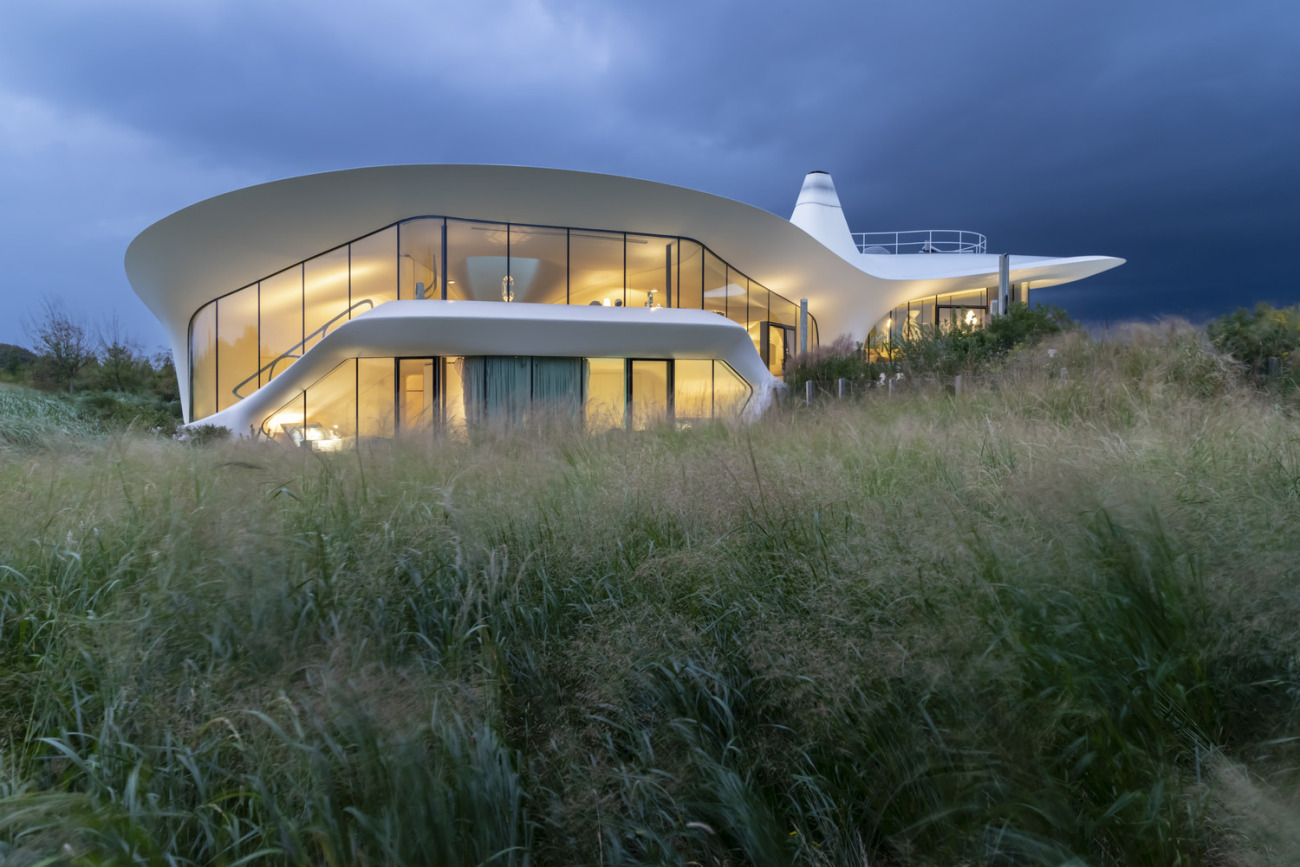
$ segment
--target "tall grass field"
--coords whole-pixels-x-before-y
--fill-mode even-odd
[[[0,421],[0,864],[431,865],[1252,865],[1300,863],[1300,421],[1292,395],[1259,389],[1191,329],[1159,328],[1101,342],[1066,333],[952,389],[915,380],[850,401],[783,404],[755,424],[580,437],[535,431],[316,454],[255,442],[181,443],[137,432],[47,434],[58,422],[29,406],[25,423]]]

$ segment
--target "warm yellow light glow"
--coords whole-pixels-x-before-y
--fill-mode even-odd
[[[275,432],[282,430],[285,425],[300,424],[303,420],[303,416],[301,412],[284,411],[276,414],[272,416],[267,420],[266,425],[268,430]]]
[[[886,328],[892,328],[892,324],[893,322],[892,317],[888,317],[886,321]]]
[[[612,302],[610,298],[607,297],[602,300],[602,306],[608,307],[612,306]]]
[[[976,315],[975,311],[972,310],[967,312],[965,319],[966,325],[973,325],[977,324],[978,319]]]

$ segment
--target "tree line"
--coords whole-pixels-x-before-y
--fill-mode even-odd
[[[178,383],[171,353],[163,348],[150,355],[129,335],[116,315],[105,321],[89,325],[72,314],[62,302],[47,299],[25,323],[29,346],[0,343],[0,381],[65,394],[84,404],[102,404],[101,412],[112,404],[126,400],[138,407],[144,400],[159,414],[180,418]]]

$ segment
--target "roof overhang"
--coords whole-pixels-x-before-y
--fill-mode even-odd
[[[826,338],[847,332],[859,339],[890,308],[917,295],[996,285],[996,256],[944,255],[838,255],[783,218],[750,205],[677,186],[617,176],[554,169],[474,165],[411,165],[362,168],[296,177],[241,189],[194,204],[149,226],[129,245],[125,268],[133,288],[169,332],[184,399],[188,391],[188,326],[191,316],[206,302],[401,219],[429,215],[542,225],[681,236],[696,239],[751,278],[795,302],[805,297]],[[1046,285],[1079,279],[1123,262],[1106,256],[1059,259],[1012,257],[1012,280]]]

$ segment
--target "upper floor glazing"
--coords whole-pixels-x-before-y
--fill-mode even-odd
[[[191,420],[200,419],[233,405],[282,373],[333,329],[377,305],[393,300],[441,299],[585,305],[667,307],[711,310],[745,327],[765,363],[777,376],[799,342],[799,306],[742,273],[701,244],[688,238],[622,232],[490,222],[440,217],[410,218],[342,245],[219,298],[196,310],[190,324]],[[816,322],[809,317],[809,344],[817,344]]]

